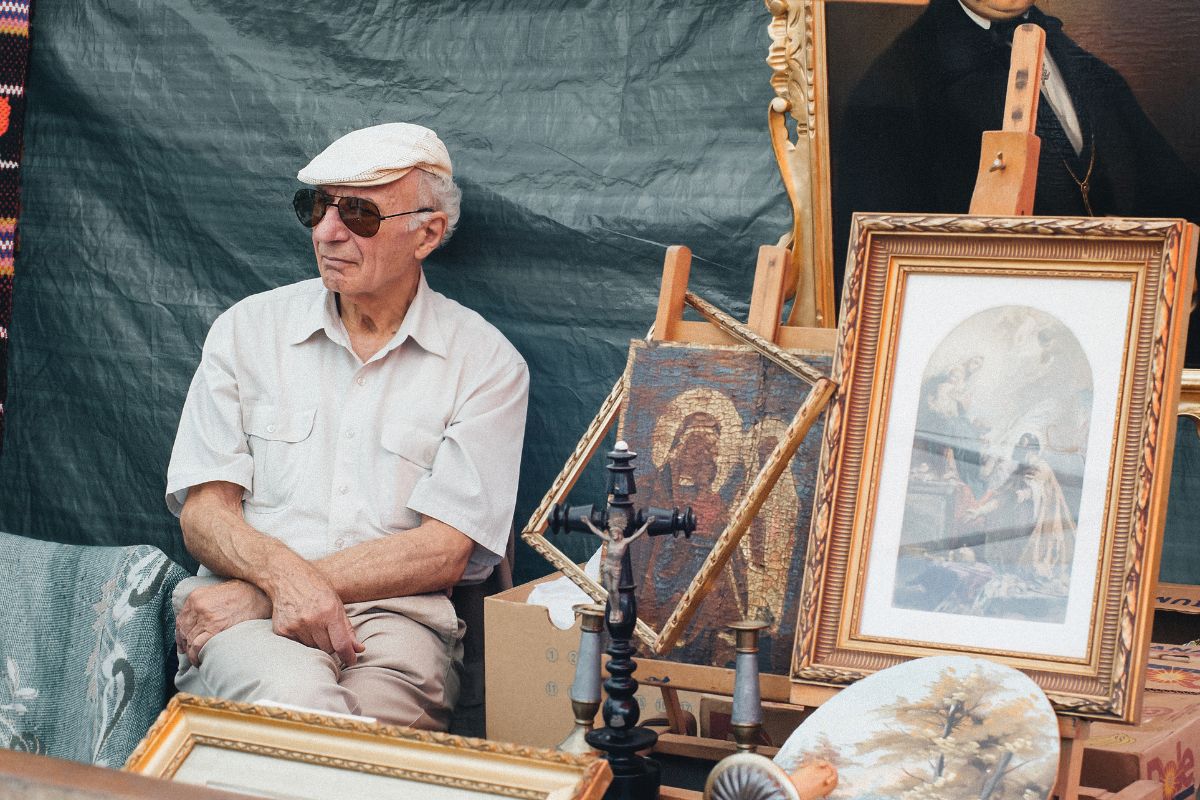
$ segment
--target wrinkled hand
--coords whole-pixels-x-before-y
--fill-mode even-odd
[[[273,605],[272,618],[274,632],[339,657],[347,667],[356,663],[357,655],[366,649],[356,638],[340,597],[326,578],[314,568],[308,567],[290,570],[276,581],[276,587],[272,597]]]
[[[180,610],[176,622],[176,641],[179,652],[185,653],[192,664],[200,664],[200,651],[213,636],[241,622],[252,619],[265,619],[271,617],[271,601],[264,593],[252,584],[239,580],[228,580],[219,584],[197,588],[188,596]]]

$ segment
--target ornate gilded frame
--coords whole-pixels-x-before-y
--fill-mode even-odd
[[[906,659],[957,650],[985,655],[1026,671],[1045,690],[1059,713],[1132,722],[1138,718],[1169,482],[1184,343],[1196,252],[1196,227],[1180,221],[1117,219],[1057,219],[856,215],[852,238],[853,268],[846,287],[833,375],[842,387],[828,410],[792,669],[793,682],[844,685]],[[1090,625],[1084,658],[1063,658],[1034,653],[929,643],[937,633],[898,630],[887,636],[863,636],[858,627],[871,548],[881,453],[888,439],[889,404],[907,273],[934,263],[947,274],[1032,275],[1038,271],[1063,279],[1107,277],[1131,281],[1130,322],[1123,354],[1111,461],[1107,461],[1101,535]],[[806,688],[794,684],[794,696]]]
[[[824,8],[824,0],[764,0],[771,17],[768,30],[771,41],[766,61],[772,70],[771,85],[775,93],[768,108],[768,124],[772,145],[793,211],[792,229],[778,242],[789,251],[789,272],[797,290],[787,324],[811,327],[832,327],[836,326],[833,279],[832,220]]]
[[[434,786],[457,791],[461,797],[600,800],[612,779],[608,763],[596,756],[584,756],[316,714],[180,694],[175,696],[126,762],[124,770],[154,777],[195,782],[204,776],[179,776],[198,746],[275,761],[269,791],[287,794],[289,776],[302,788],[313,767],[337,772],[338,785],[351,795],[374,796],[380,779],[394,779],[389,788],[399,791],[404,783],[412,785],[412,798],[423,798]],[[225,770],[211,776],[227,788],[238,779]],[[308,765],[291,773],[278,767],[290,763]]]

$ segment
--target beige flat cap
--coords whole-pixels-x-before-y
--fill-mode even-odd
[[[399,179],[415,168],[430,173],[452,177],[451,161],[444,144],[433,131],[422,126],[406,123],[387,123],[350,132],[333,142],[298,173],[297,177],[301,182],[312,185],[376,186]]]

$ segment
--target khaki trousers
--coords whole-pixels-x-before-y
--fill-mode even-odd
[[[179,691],[243,702],[276,701],[319,711],[375,717],[381,723],[435,730],[447,730],[459,691],[462,662],[462,638],[465,626],[457,618],[449,598],[439,593],[348,604],[345,609],[358,640],[366,647],[354,666],[346,668],[335,656],[273,633],[271,619],[244,621],[212,637],[200,651],[200,665],[193,665],[182,652],[175,682]],[[192,577],[180,582],[172,599],[177,613],[191,590],[223,580],[215,577]]]

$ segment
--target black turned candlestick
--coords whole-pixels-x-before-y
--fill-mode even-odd
[[[612,770],[614,780],[605,794],[606,800],[655,800],[661,783],[658,763],[637,754],[656,744],[658,734],[637,724],[641,713],[635,698],[638,683],[632,676],[636,668],[632,639],[637,618],[637,606],[628,545],[644,533],[652,536],[669,534],[689,536],[695,529],[695,520],[691,510],[646,508],[635,512],[631,498],[636,492],[632,462],[636,455],[620,441],[607,456],[609,502],[606,510],[596,510],[592,506],[568,507],[563,504],[556,505],[551,513],[550,530],[555,533],[568,530],[593,532],[606,542],[607,548],[602,567],[602,580],[608,592],[605,619],[610,640],[608,670],[610,677],[603,683],[607,696],[603,706],[605,726],[586,735],[586,742],[603,753]]]

